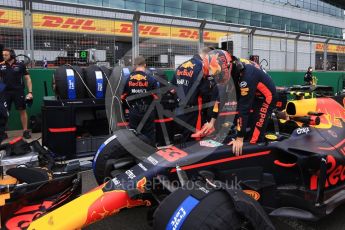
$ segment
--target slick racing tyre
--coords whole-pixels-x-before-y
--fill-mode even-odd
[[[65,65],[61,66],[55,70],[53,77],[53,89],[55,93],[55,95],[59,97],[61,99],[80,99],[85,98],[85,87],[83,83],[83,72],[81,68],[77,66]]]
[[[138,134],[131,130],[124,129],[122,130],[118,130],[100,146],[94,158],[93,163],[93,169],[96,180],[98,184],[102,184],[108,180],[113,178],[118,175],[124,172],[136,164],[137,159],[141,159],[146,156],[150,155],[156,151],[157,149],[147,144],[149,142],[145,136],[141,134]]]
[[[166,198],[162,202],[155,212],[154,217],[153,226],[155,230],[166,229],[185,229],[183,230],[193,229],[210,230],[208,229],[227,230],[234,230],[243,229],[246,224],[244,220],[235,210],[232,200],[226,192],[222,191],[215,191],[203,198],[191,212],[189,212],[188,204],[184,202],[191,197],[188,190],[182,189],[178,189]],[[187,206],[183,206],[184,203]]]

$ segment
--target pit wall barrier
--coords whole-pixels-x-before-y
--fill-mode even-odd
[[[43,98],[45,95],[45,89],[44,84],[48,85],[47,86],[47,95],[50,96],[54,95],[52,88],[52,77],[55,69],[30,69],[29,71],[32,81],[33,85],[34,101],[33,105],[27,109],[28,117],[41,113],[41,107],[43,103]],[[341,91],[343,87],[343,80],[345,82],[345,72],[314,72],[314,76],[316,76],[318,80],[318,85],[326,85],[334,87],[334,93]],[[303,84],[304,72],[283,72],[269,71],[270,76],[272,77],[274,81],[277,86],[289,86]],[[12,103],[12,108],[10,114],[8,125],[8,130],[20,130],[21,128],[20,118],[18,112],[14,109],[14,105]],[[171,80],[175,70],[165,70],[169,80]]]

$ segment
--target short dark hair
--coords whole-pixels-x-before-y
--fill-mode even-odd
[[[10,48],[4,48],[3,51],[11,52],[13,50]]]
[[[137,56],[134,60],[134,65],[139,66],[145,65],[146,63],[146,61],[144,57],[142,56]]]
[[[215,49],[212,47],[204,47],[200,49],[200,53],[205,53],[206,54]]]

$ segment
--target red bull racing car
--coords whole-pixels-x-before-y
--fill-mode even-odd
[[[344,96],[305,99],[289,101],[284,109],[285,119],[280,119],[277,113],[272,117],[271,128],[267,132],[267,142],[254,145],[245,145],[242,156],[235,156],[225,140],[217,135],[201,140],[156,148],[148,145],[144,138],[129,129],[118,130],[100,147],[95,157],[93,166],[96,179],[100,185],[96,188],[68,203],[34,220],[27,228],[36,230],[45,229],[79,229],[118,212],[122,209],[143,206],[152,208],[153,229],[275,229],[269,217],[290,217],[312,221],[318,220],[329,214],[338,206],[345,202],[345,123]],[[14,229],[21,229],[19,225]]]

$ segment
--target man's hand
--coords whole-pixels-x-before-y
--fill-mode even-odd
[[[215,131],[214,125],[216,120],[217,119],[212,118],[211,121],[204,124],[201,130],[197,131],[197,132],[192,134],[191,137],[194,138],[201,138],[209,135]]]
[[[243,142],[243,138],[241,138],[237,137],[237,138],[232,140],[232,141],[228,143],[228,145],[232,145],[233,147],[233,153],[237,156],[243,155],[242,154]]]
[[[33,94],[32,93],[28,93],[26,96],[27,101],[28,100],[32,100],[33,98]]]

